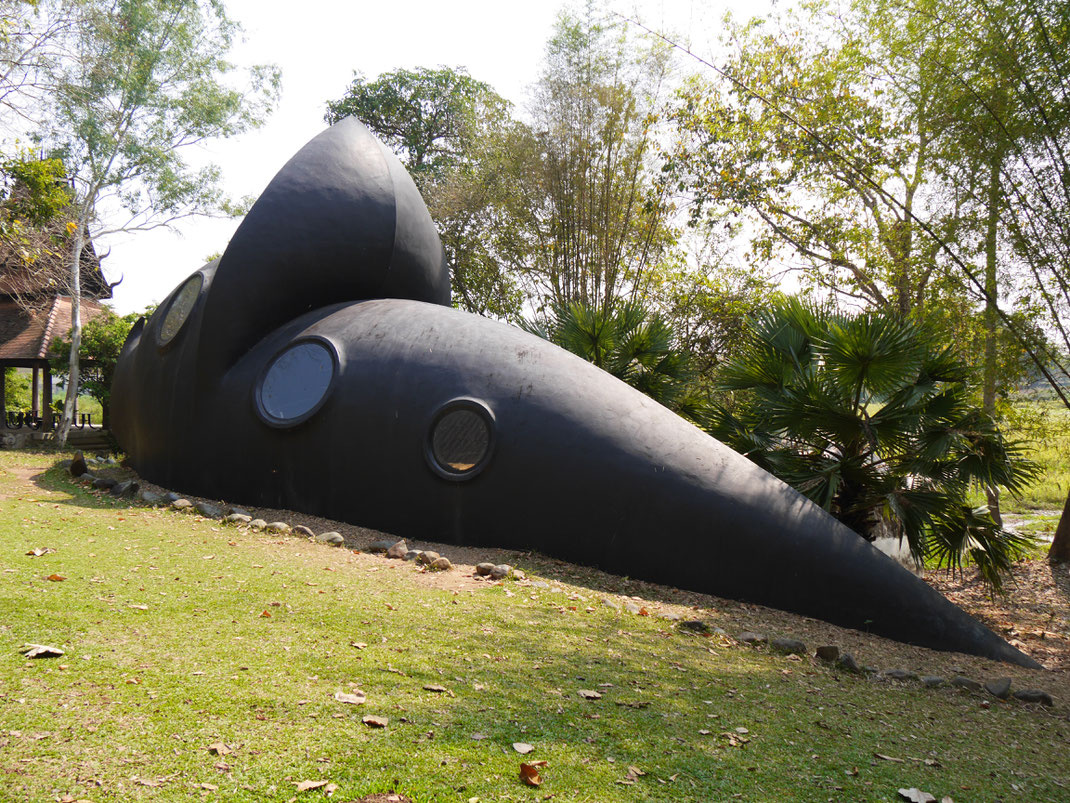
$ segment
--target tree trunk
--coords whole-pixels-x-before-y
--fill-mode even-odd
[[[1051,545],[1047,556],[1050,563],[1056,564],[1070,562],[1070,494],[1069,492]]]
[[[997,153],[993,155],[990,167],[990,184],[988,194],[987,225],[985,240],[986,261],[985,270],[984,348],[983,394],[982,403],[983,412],[994,419],[996,414],[996,384],[998,368],[997,359],[998,297],[997,254],[1000,202],[1000,171],[1002,164],[1002,155],[997,148]],[[1002,526],[999,488],[994,485],[985,488],[989,511],[996,524]]]
[[[71,262],[71,339],[68,380],[63,413],[56,435],[56,441],[60,447],[65,447],[76,412],[76,402],[80,380],[79,373],[79,356],[82,330],[80,300],[80,260],[84,245],[86,226],[83,216],[74,235]]]

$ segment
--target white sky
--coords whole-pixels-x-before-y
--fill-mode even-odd
[[[245,43],[232,54],[238,64],[277,63],[282,69],[284,95],[265,126],[242,137],[213,144],[205,154],[190,153],[190,161],[210,160],[222,168],[224,189],[230,196],[259,195],[278,169],[304,144],[327,126],[323,121],[327,101],[342,97],[356,69],[369,78],[395,69],[445,65],[464,68],[520,107],[525,103],[527,89],[537,78],[545,44],[562,1],[530,0],[526,3],[495,0],[312,0],[228,0],[228,12],[246,28]],[[202,265],[208,255],[223,251],[239,220],[200,219],[183,220],[175,230],[120,234],[96,242],[98,253],[109,254],[102,264],[109,281],[123,281],[115,290],[113,306],[121,315],[161,301],[181,279]],[[655,28],[670,28],[702,54],[711,52],[723,14],[730,9],[739,17],[763,11],[767,0],[620,0],[613,6]]]

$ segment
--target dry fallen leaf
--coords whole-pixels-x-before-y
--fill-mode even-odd
[[[265,608],[260,615],[259,614],[260,618],[271,618],[272,614],[268,611]]]
[[[208,791],[217,791],[219,787],[214,784],[208,783],[201,783],[199,786],[200,789]]]
[[[34,644],[25,644],[18,649],[25,657],[34,659],[39,658],[59,657],[64,655],[64,651],[58,648],[46,645]]]
[[[363,717],[362,722],[370,727],[377,728],[384,728],[388,725],[389,719],[386,717],[382,717],[369,715]]]
[[[518,743],[520,742],[512,744],[513,749],[518,753],[526,755],[534,750],[534,746],[530,744],[526,743]]]
[[[351,646],[357,649],[363,650],[368,646],[367,643],[361,642],[351,642],[350,646]]]
[[[35,548],[26,553],[24,553],[28,556],[37,557],[56,552],[55,548],[47,547],[42,548]]]
[[[366,701],[366,696],[364,692],[358,689],[352,693],[340,692],[335,692],[334,699],[339,702],[356,705],[363,705]]]
[[[427,691],[439,693],[443,693],[447,691],[446,687],[436,684],[428,684],[423,686],[423,689]]]
[[[875,752],[873,755],[879,759],[896,763],[905,763],[904,759],[892,757],[890,756]]]
[[[296,786],[298,792],[308,791],[327,786],[330,782],[326,780],[310,781],[312,780],[306,780],[297,783]]]
[[[545,761],[537,761],[539,762],[523,763],[520,764],[520,779],[526,784],[532,786],[539,786],[543,783],[541,777],[537,770],[538,767],[547,765]]]
[[[590,700],[597,700],[602,698],[602,694],[596,691],[591,690],[582,689],[578,691],[579,696],[585,699]]]
[[[913,803],[936,803],[936,798],[932,795],[915,788],[903,788],[898,790],[900,797]]]
[[[54,582],[59,582],[64,581],[67,577],[54,573],[45,578],[46,580]]]

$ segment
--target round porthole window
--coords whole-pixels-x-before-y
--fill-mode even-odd
[[[162,322],[159,332],[159,346],[165,346],[177,335],[188,318],[193,309],[200,294],[203,284],[203,274],[197,272],[187,279],[173,297]]]
[[[278,354],[268,366],[259,384],[257,396],[258,408],[263,418],[270,424],[278,426],[293,426],[307,419],[318,410],[325,400],[332,385],[337,370],[337,358],[333,346],[322,340],[305,340],[293,344]]]
[[[429,435],[428,456],[432,468],[443,478],[456,480],[467,479],[479,473],[489,461],[493,446],[493,417],[488,408],[480,402],[469,399],[458,399],[448,403],[435,414]]]

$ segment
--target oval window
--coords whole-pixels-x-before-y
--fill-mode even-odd
[[[159,345],[163,346],[168,344],[178,333],[188,318],[200,294],[203,284],[203,274],[197,272],[187,279],[173,297],[162,322],[159,332]]]
[[[463,399],[448,403],[434,418],[430,432],[429,449],[430,463],[437,473],[448,479],[464,479],[475,475],[485,466],[491,454],[493,437],[493,418],[487,408],[478,401]]]
[[[262,415],[269,423],[277,425],[291,425],[299,423],[312,415],[325,400],[335,375],[337,362],[334,349],[324,342],[316,340],[295,343],[277,355],[269,365],[260,383],[258,394],[258,406]]]

